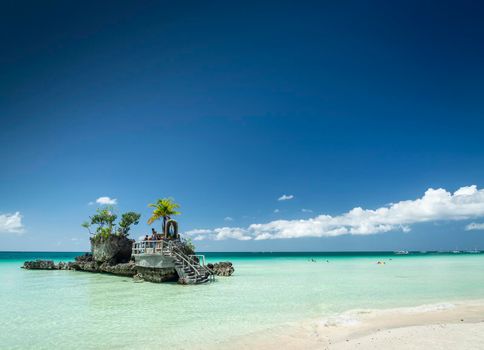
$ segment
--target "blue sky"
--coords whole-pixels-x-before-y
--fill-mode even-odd
[[[149,203],[164,195],[174,197],[182,206],[179,221],[183,231],[205,230],[206,238],[195,242],[200,250],[309,250],[484,249],[484,229],[465,230],[467,224],[484,222],[480,191],[484,186],[484,45],[483,6],[475,2],[319,2],[186,2],[175,5],[169,2],[90,2],[79,4],[56,1],[47,3],[1,3],[0,106],[0,250],[88,250],[88,235],[80,225],[97,207],[87,204],[104,195],[117,200],[119,212],[134,210],[142,213],[142,223],[132,231],[135,237],[148,232]],[[476,185],[472,209],[462,207],[451,198],[446,211],[435,205],[431,216],[423,218],[416,212],[394,226],[361,234],[361,226],[345,226],[342,216],[357,206],[366,209],[389,208],[393,202],[421,199],[428,188],[443,188],[452,195],[460,187]],[[320,214],[338,218],[335,227],[356,230],[327,238],[327,228],[315,230],[315,236],[256,240],[250,224],[269,224],[281,219],[288,228],[298,220],[321,224]],[[239,228],[251,238],[243,240],[216,236],[214,229]],[[278,201],[283,194],[295,196],[290,200]],[[458,217],[451,215],[453,210],[463,210]]]

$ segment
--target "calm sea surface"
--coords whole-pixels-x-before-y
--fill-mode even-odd
[[[131,278],[72,271],[31,271],[19,269],[25,260],[50,259],[57,261],[69,261],[81,253],[0,252],[0,349],[7,349],[115,349],[153,349],[164,348],[181,349],[202,346],[209,348],[211,344],[289,322],[321,317],[357,308],[384,308],[484,298],[484,254],[441,254],[437,253],[398,255],[385,253],[206,253],[207,261],[212,262],[227,260],[233,261],[236,271],[232,277],[219,277],[215,283],[196,286],[184,286],[172,284],[135,283]]]

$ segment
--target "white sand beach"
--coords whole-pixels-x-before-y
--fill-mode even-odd
[[[230,349],[325,349],[332,350],[361,349],[459,349],[467,350],[474,349],[484,349],[484,301],[470,301],[424,305],[417,307],[401,308],[381,310],[353,310],[328,318],[283,326],[243,338],[235,339],[229,343],[219,344],[221,348]]]
[[[456,324],[448,323],[419,326],[411,326],[377,331],[366,336],[350,339],[352,340],[337,343],[326,348],[331,349],[339,350],[348,349],[392,349],[396,350],[421,349],[457,349],[472,350],[484,349],[484,322],[478,323],[468,323]]]

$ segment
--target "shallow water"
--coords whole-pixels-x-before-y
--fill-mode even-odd
[[[311,318],[323,317],[355,308],[386,308],[471,299],[482,299],[484,295],[484,254],[419,254],[400,256],[387,253],[276,253],[207,253],[207,261],[231,260],[237,270],[231,278],[219,277],[215,283],[197,286],[183,286],[172,284],[135,283],[131,278],[72,271],[27,271],[19,268],[24,261],[38,258],[68,261],[80,253],[0,253],[0,343],[2,349],[49,349],[59,346],[63,349],[105,349],[116,348],[129,349],[210,347],[211,344],[288,322]],[[385,265],[377,265],[376,261],[386,261]]]

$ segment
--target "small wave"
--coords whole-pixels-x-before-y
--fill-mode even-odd
[[[322,325],[327,326],[325,327],[347,326],[353,326],[359,324],[360,322],[356,316],[352,313],[344,313],[342,314],[341,314],[326,318],[322,320]]]
[[[414,307],[402,308],[401,310],[408,313],[419,313],[436,311],[440,311],[452,309],[456,307],[456,305],[451,303],[440,303],[436,304],[430,304],[422,305]]]
[[[346,326],[355,326],[362,322],[362,318],[364,318],[395,313],[415,314],[422,313],[447,310],[455,308],[457,305],[450,303],[440,303],[436,304],[428,304],[412,307],[406,307],[383,309],[357,309],[349,310],[339,314],[325,318],[321,320],[322,325],[327,327]]]

